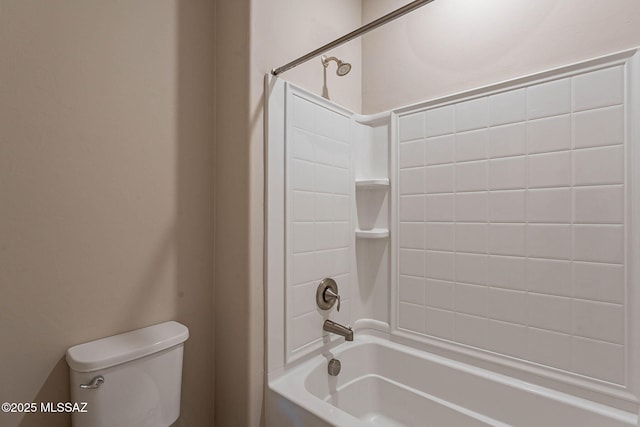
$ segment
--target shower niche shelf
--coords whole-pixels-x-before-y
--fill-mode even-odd
[[[362,239],[377,239],[389,237],[388,213],[389,179],[385,178],[378,178],[376,179],[356,179],[356,208],[357,214],[356,237]]]
[[[390,199],[395,178],[390,173],[390,154],[391,116],[388,112],[377,115],[369,116],[358,116],[355,121],[356,137],[354,141],[354,174],[353,191],[355,196],[354,207],[355,212],[353,237],[355,241],[356,275],[357,285],[354,290],[355,298],[362,301],[360,316],[385,325],[389,325],[389,301],[391,234],[395,232],[390,225]]]
[[[356,190],[369,190],[382,189],[386,189],[390,186],[389,179],[385,178],[379,179],[356,179]]]
[[[384,239],[389,237],[389,230],[385,228],[373,228],[375,229],[365,230],[356,229],[355,233],[357,239]]]
[[[356,207],[358,215],[358,220],[355,232],[357,239],[384,239],[389,237],[388,218],[387,212],[388,208],[388,196],[390,185],[389,178],[360,178],[355,180],[356,194]]]

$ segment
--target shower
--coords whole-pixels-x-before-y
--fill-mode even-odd
[[[335,57],[327,57],[324,55],[322,55],[321,58],[322,63],[326,70],[328,67],[330,61],[335,61],[337,65],[336,74],[341,77],[349,73],[351,69],[351,64],[343,61]]]
[[[327,85],[327,70],[331,61],[335,61],[337,65],[336,74],[337,76],[341,77],[346,75],[350,72],[352,67],[350,63],[342,61],[334,56],[328,57],[325,55],[321,55],[321,61],[323,65],[323,81],[322,96],[326,99],[330,99],[329,93]]]

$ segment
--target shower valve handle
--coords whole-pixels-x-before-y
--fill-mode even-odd
[[[333,279],[329,278],[324,278],[320,283],[317,288],[316,293],[316,302],[318,307],[323,310],[328,310],[332,308],[337,300],[337,310],[340,311],[340,297],[337,283]]]
[[[341,299],[339,294],[335,293],[332,289],[328,288],[324,291],[324,299],[329,303],[337,299],[337,311],[340,311],[340,303]]]

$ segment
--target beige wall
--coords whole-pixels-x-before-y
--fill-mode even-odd
[[[182,417],[185,426],[210,426],[212,418],[213,348],[213,226],[214,50],[213,1],[141,0],[121,2],[93,0],[0,0],[0,239],[0,401],[68,401],[68,369],[63,357],[68,346],[171,319],[179,320],[190,328],[191,337],[185,347]],[[1,426],[69,426],[69,418],[64,415],[0,416]]]
[[[596,0],[539,0],[535,1],[513,0],[439,0],[363,37],[362,43],[363,59],[363,109],[365,113],[372,113],[489,84],[640,45],[640,2],[633,0],[602,1]],[[368,21],[408,2],[407,0],[363,0],[363,21]]]
[[[252,287],[259,286],[250,279],[256,260],[250,256],[252,237],[249,228],[249,212],[252,201],[249,196],[249,122],[251,114],[249,110],[249,30],[250,0],[216,1],[216,42],[217,66],[215,78],[216,90],[216,134],[215,201],[217,208],[215,219],[215,257],[216,261],[215,320],[216,353],[215,360],[215,426],[254,426],[249,420],[261,417],[255,401],[261,398],[260,392],[250,392],[255,377],[260,375],[260,366],[254,363],[252,358],[261,356],[261,342],[259,338],[253,339],[253,334],[261,334],[260,328],[251,328],[252,322],[261,322],[261,305],[254,311],[251,306]]]

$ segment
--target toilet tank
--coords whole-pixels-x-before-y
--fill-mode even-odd
[[[79,427],[167,427],[178,419],[180,412],[180,406],[183,352],[183,346],[189,335],[187,327],[175,321],[170,321],[129,332],[74,346],[67,350],[66,359],[70,367],[71,398],[76,404],[72,417],[72,426]]]

